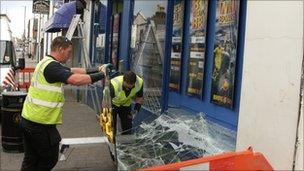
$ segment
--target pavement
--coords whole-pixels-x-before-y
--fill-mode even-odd
[[[90,108],[86,105],[81,103],[76,102],[76,99],[69,89],[68,91],[65,91],[66,102],[64,106],[63,113],[63,124],[58,126],[58,129],[60,133],[62,138],[99,137],[103,136],[100,129],[99,123],[97,122],[96,115],[95,111]],[[93,171],[98,170],[116,170],[116,167],[113,162],[110,156],[106,143],[100,143],[91,145],[70,147],[70,152],[71,152],[66,161],[59,161],[53,170],[89,170]],[[3,152],[2,148],[2,144],[0,143],[1,146],[0,151],[1,164],[0,171],[15,170],[20,170],[23,157],[25,153],[7,153]],[[30,65],[26,65],[26,67],[33,66],[36,64],[30,59],[30,61],[25,61]]]

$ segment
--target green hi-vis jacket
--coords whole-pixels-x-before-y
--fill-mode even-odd
[[[124,91],[122,90],[123,82],[123,76],[119,76],[112,79],[111,80],[111,84],[113,85],[114,91],[114,96],[115,96],[112,100],[113,104],[117,106],[130,106],[132,102],[132,99],[141,88],[143,84],[143,80],[138,75],[136,81],[135,86],[131,91],[129,95],[126,98],[126,95]]]
[[[32,77],[31,81],[31,85],[29,89],[28,94],[25,101],[23,106],[22,117],[33,122],[44,124],[62,124],[62,108],[65,100],[62,87],[63,83],[59,82],[53,83],[48,83],[45,78],[43,73],[46,66],[51,62],[56,61],[51,57],[45,56],[37,65]]]

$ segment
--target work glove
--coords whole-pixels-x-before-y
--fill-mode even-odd
[[[102,64],[104,65],[99,66],[98,70],[99,68],[99,72],[102,72],[106,75],[107,74],[106,69],[106,65]]]

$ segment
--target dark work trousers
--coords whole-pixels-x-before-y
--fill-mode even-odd
[[[114,128],[116,132],[117,115],[119,115],[121,122],[122,134],[131,134],[132,132],[132,121],[133,119],[131,113],[131,106],[120,106],[120,107],[113,105],[113,110]]]
[[[20,124],[23,133],[24,139],[24,157],[21,168],[21,171],[48,171],[52,169],[56,164],[58,160],[59,147],[59,143],[61,139],[60,135],[55,125],[46,125],[32,122],[22,118]]]

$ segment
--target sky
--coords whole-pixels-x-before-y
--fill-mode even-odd
[[[34,17],[34,15],[32,12],[32,0],[0,0],[0,8],[1,6],[0,13],[3,14],[7,14],[11,20],[10,26],[14,37],[16,37],[21,38],[23,34],[24,30],[24,12],[25,8],[24,8],[26,5],[26,26],[27,28],[27,23],[29,19]],[[144,17],[151,17],[155,12],[157,4],[162,5],[160,6],[166,7],[167,1],[159,0],[157,1],[137,1],[134,6],[134,12],[135,16],[136,14],[139,10],[146,16]]]
[[[23,34],[24,30],[24,16],[25,6],[26,8],[26,26],[27,28],[27,23],[29,19],[34,17],[34,15],[32,12],[32,0],[0,0],[0,8],[1,6],[0,13],[3,14],[7,14],[11,21],[10,25],[12,32],[13,36],[16,37],[21,38]]]

